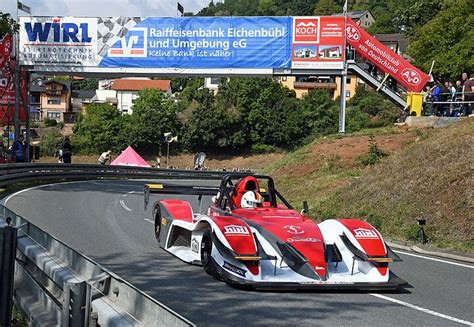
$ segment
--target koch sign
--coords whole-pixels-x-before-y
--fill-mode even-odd
[[[70,17],[20,17],[20,60],[23,65],[59,65],[66,67],[171,68],[189,68],[196,69],[205,68],[318,68],[341,69],[343,60],[343,17],[190,17],[174,18],[106,17],[92,18]]]

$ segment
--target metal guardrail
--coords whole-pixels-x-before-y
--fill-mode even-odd
[[[4,225],[6,218],[11,216],[13,224],[18,231],[14,285],[13,289],[14,301],[33,326],[91,326],[194,326],[194,324],[141,291],[113,273],[82,254],[72,249],[4,206],[0,206],[0,226]]]
[[[221,179],[223,175],[230,173],[223,171],[182,170],[174,169],[148,168],[127,166],[95,165],[75,164],[26,164],[19,163],[15,164],[4,164],[0,165],[0,188],[14,183],[25,182],[31,182],[41,180],[60,180],[64,179],[71,180],[101,179],[108,178],[144,178],[183,179]]]
[[[14,228],[18,231],[13,291],[15,303],[33,326],[68,326],[72,327],[117,326],[194,326],[194,324],[92,260],[69,247],[4,206],[0,206],[0,231],[8,216],[12,219]],[[0,164],[0,187],[21,183],[57,180],[118,179],[124,178],[133,179],[219,179],[232,172],[220,171],[207,171],[147,168],[127,166],[64,164],[27,164]],[[0,259],[4,256],[0,250]]]

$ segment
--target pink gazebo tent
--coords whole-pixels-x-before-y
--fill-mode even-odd
[[[133,166],[142,167],[152,167],[130,146],[129,146],[110,164],[113,165]]]

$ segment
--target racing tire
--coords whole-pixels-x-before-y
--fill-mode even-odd
[[[155,210],[155,211],[154,218],[155,216],[154,222],[155,220],[154,226],[155,224],[154,230],[155,236],[158,243],[160,243],[161,222],[161,211],[159,207],[158,206]]]
[[[215,265],[214,259],[212,257],[212,249],[214,245],[212,240],[211,233],[211,229],[209,228],[204,231],[202,238],[201,247],[201,262],[204,269],[206,273],[212,276],[217,279],[220,279],[219,273]]]

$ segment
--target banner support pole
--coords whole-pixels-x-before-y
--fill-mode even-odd
[[[345,125],[346,103],[346,91],[347,69],[347,60],[346,43],[346,39],[347,5],[347,0],[343,8],[344,14],[344,25],[343,46],[342,53],[344,57],[343,66],[343,71],[341,77],[341,85],[340,100],[339,123],[339,128],[338,132],[341,134],[345,134]]]

